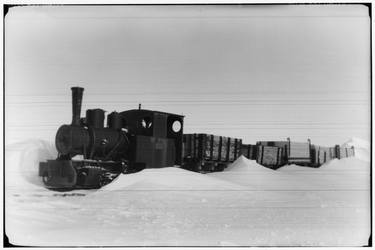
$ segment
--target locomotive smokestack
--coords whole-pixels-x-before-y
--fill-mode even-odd
[[[84,88],[78,87],[73,87],[71,88],[72,92],[72,121],[71,125],[79,126],[80,124],[80,115],[81,111],[82,99]]]

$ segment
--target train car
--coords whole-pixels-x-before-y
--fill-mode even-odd
[[[329,150],[330,158],[333,159],[337,158],[336,150],[335,147],[330,147]]]
[[[346,157],[346,152],[348,152],[348,156],[349,155],[354,153],[354,149],[350,148],[349,150],[344,149],[337,145],[333,147],[324,147],[316,145],[312,145],[312,156],[313,156],[311,165],[314,167],[320,167],[321,165],[326,163],[336,158],[340,158],[337,156],[340,156],[340,151],[342,155],[344,153],[341,157]]]
[[[284,148],[274,146],[270,146],[258,145],[257,148],[257,155],[256,162],[268,168],[275,169],[276,169],[284,165],[283,157],[284,151],[283,153]]]
[[[331,153],[331,148],[327,147],[320,147],[319,145],[318,150],[318,159],[317,159],[319,167],[320,166],[328,162],[331,160],[332,160]]]
[[[299,165],[308,166],[312,164],[313,163],[312,159],[311,148],[311,142],[308,138],[308,142],[295,142],[291,141],[288,137],[289,146],[288,144],[288,154],[287,158],[288,164],[295,164]]]
[[[246,144],[242,144],[241,149],[241,154],[247,158],[252,160],[256,160],[257,156],[257,147],[256,145]]]
[[[351,148],[346,148],[346,152],[348,153],[346,153],[347,157],[354,157],[355,155],[355,150],[353,145]]]
[[[336,145],[335,148],[336,155],[338,159],[347,158],[347,157],[351,157],[355,156],[355,151],[353,146],[351,147],[341,147],[338,145]]]
[[[297,142],[291,141],[288,137],[286,141],[258,141],[257,144],[259,149],[259,146],[277,147],[282,149],[282,152],[280,164],[284,165],[285,164],[294,164],[308,166],[312,164],[311,144],[309,139],[307,143],[301,142]],[[275,154],[276,154],[276,150],[269,150]],[[277,156],[275,155],[272,157],[274,158]]]
[[[183,134],[183,163],[182,167],[189,170],[200,172],[204,172],[223,171],[226,167],[228,163],[232,162],[240,156],[242,140],[235,138],[220,136],[209,134]]]
[[[289,149],[289,142],[287,141],[259,141],[255,144],[257,145],[277,147],[284,149],[282,151],[282,157],[281,155],[282,160],[282,164],[286,164],[288,159]]]

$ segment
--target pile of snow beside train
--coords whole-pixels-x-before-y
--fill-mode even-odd
[[[370,232],[370,203],[369,194],[370,184],[369,143],[354,139],[345,144],[356,147],[356,157],[332,161],[317,169],[295,166],[285,166],[276,171],[265,168],[254,161],[241,157],[223,172],[213,173],[204,175],[177,168],[150,169],[131,175],[123,175],[101,190],[74,191],[66,193],[53,192],[45,189],[37,175],[39,161],[53,158],[57,155],[52,144],[35,140],[6,147],[6,233],[14,244],[29,245],[63,246],[88,245],[122,246],[161,245],[186,246],[222,245],[271,246],[320,245],[331,246],[355,246],[366,245]]]

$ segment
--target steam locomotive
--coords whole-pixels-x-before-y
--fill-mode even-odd
[[[61,190],[99,188],[107,184],[122,173],[133,173],[146,168],[159,168],[178,165],[185,169],[202,173],[218,171],[223,171],[229,163],[234,161],[241,155],[254,160],[266,167],[276,169],[283,165],[293,163],[313,167],[317,167],[332,158],[348,157],[354,155],[354,148],[341,148],[337,145],[333,148],[321,148],[311,144],[310,140],[306,143],[286,141],[272,142],[259,142],[255,145],[243,144],[241,139],[207,134],[183,134],[183,115],[147,110],[141,108],[107,114],[107,127],[104,127],[105,111],[101,109],[88,109],[84,118],[80,116],[84,89],[79,87],[72,87],[72,122],[68,125],[62,125],[56,133],[55,142],[58,153],[57,159],[39,163],[39,174],[47,188]]]

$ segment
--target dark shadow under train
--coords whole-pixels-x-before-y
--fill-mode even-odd
[[[340,158],[354,156],[354,148],[344,148],[337,145],[330,147],[322,147],[311,144],[310,139],[306,142],[293,142],[289,138],[285,141],[258,141],[256,145],[242,144],[243,139],[205,134],[183,134],[183,116],[169,113],[147,110],[141,108],[107,114],[107,127],[104,127],[105,110],[99,109],[87,109],[85,118],[80,117],[84,88],[72,87],[72,123],[68,125],[61,125],[56,134],[55,142],[58,153],[57,159],[39,163],[39,174],[47,188],[58,190],[66,190],[90,188],[99,188],[109,183],[120,174],[134,173],[146,168],[160,168],[174,166],[180,166],[185,169],[202,173],[222,171],[232,162],[242,155],[268,168],[275,169],[287,164],[294,164],[311,167],[317,167],[334,158]]]

